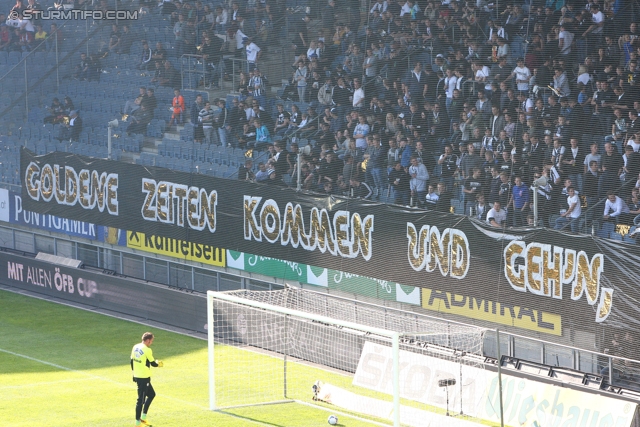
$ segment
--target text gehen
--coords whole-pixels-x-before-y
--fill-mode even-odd
[[[599,301],[596,313],[596,322],[603,322],[610,315],[612,308],[613,289],[600,286],[604,263],[603,253],[594,254],[590,261],[586,252],[533,242],[527,244],[522,241],[512,241],[504,248],[504,274],[513,289],[522,292],[530,292],[536,295],[558,299],[563,299],[563,285],[571,285],[571,299],[575,301],[580,300],[584,294],[589,305],[593,306]]]
[[[263,238],[270,243],[280,242],[283,246],[290,245],[295,248],[299,246],[308,251],[313,251],[317,250],[346,258],[356,258],[359,254],[366,260],[370,260],[372,253],[372,233],[374,229],[374,215],[368,215],[363,218],[357,213],[351,214],[347,211],[336,211],[331,219],[326,209],[312,208],[309,215],[308,229],[305,223],[301,206],[297,204],[287,203],[283,213],[279,208],[277,202],[272,199],[266,199],[259,209],[262,198],[244,195],[244,239],[262,242]]]

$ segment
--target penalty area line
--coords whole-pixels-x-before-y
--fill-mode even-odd
[[[0,352],[25,359],[42,364],[53,367],[57,369],[77,374],[85,377],[88,379],[97,379],[108,383],[127,388],[133,388],[132,386],[104,377],[103,377],[60,365],[26,355],[0,348]],[[208,407],[163,394],[158,394],[157,398],[163,398],[208,411]]]

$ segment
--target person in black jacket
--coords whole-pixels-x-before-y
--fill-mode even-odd
[[[280,181],[289,169],[289,165],[287,157],[289,153],[286,149],[286,143],[283,141],[278,142],[274,146],[276,153],[274,157],[276,160],[275,164],[276,176],[276,180]]]
[[[360,198],[364,199],[369,200],[373,194],[371,187],[365,182],[361,180],[360,174],[356,173],[351,177],[350,185],[352,189],[352,193],[354,198]]]
[[[63,127],[60,132],[60,140],[79,141],[79,136],[82,131],[82,119],[78,115],[78,110],[72,110],[69,114],[69,124],[63,124]]]
[[[410,181],[411,178],[406,169],[402,167],[400,161],[396,161],[393,163],[393,167],[388,176],[389,184],[392,189],[393,187],[394,199],[394,203],[405,206],[409,205]]]
[[[134,112],[130,117],[130,123],[127,129],[127,135],[136,134],[146,134],[147,125],[151,122],[152,117],[151,113],[147,110],[146,106],[141,106],[138,110],[134,111]]]
[[[443,182],[438,182],[438,188],[439,198],[436,204],[436,211],[441,212],[447,212],[447,213],[451,212],[451,204],[452,194],[447,188],[446,184]]]

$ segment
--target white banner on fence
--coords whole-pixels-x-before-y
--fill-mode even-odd
[[[503,373],[502,380],[505,424],[538,427],[606,427],[630,427],[637,405],[610,397],[533,381],[508,375]],[[449,412],[460,413],[491,421],[500,421],[497,373],[434,357],[400,350],[400,396],[404,398],[443,408],[447,407],[447,390],[449,399]],[[392,394],[392,348],[365,342],[353,381],[353,385]],[[457,384],[444,388],[438,387],[438,380],[455,379]]]

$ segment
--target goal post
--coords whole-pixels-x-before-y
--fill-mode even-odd
[[[411,312],[303,289],[287,288],[276,291],[241,290],[224,292],[208,292],[209,397],[211,410],[218,410],[290,402],[314,406],[359,417],[380,425],[403,425],[419,427],[447,423],[441,417],[450,412],[472,417],[479,414],[481,406],[476,390],[484,389],[483,329]]]
[[[345,328],[388,339],[390,343],[393,356],[392,378],[393,386],[393,427],[400,427],[400,407],[399,374],[400,370],[399,359],[399,342],[401,334],[397,332],[351,322],[265,303],[260,301],[250,300],[239,297],[231,293],[208,291],[207,296],[208,318],[209,380],[210,410],[217,410],[230,407],[223,404],[219,405],[216,399],[215,352],[215,342],[220,341],[228,343],[230,338],[237,344],[242,344],[241,340],[236,337],[224,336],[223,329],[228,329],[228,324],[218,328],[216,321],[216,310],[221,305],[238,308],[242,307],[251,311],[255,310],[276,313],[282,316],[285,322],[284,329],[287,330],[286,320],[292,317],[335,327]],[[287,398],[287,386],[286,381],[287,369],[286,364],[288,349],[284,348],[270,348],[271,352],[282,353],[284,363],[282,371],[283,381],[283,394],[280,400],[249,403],[249,405],[278,403],[295,400]],[[313,389],[313,384],[309,384],[309,394]],[[245,316],[240,312],[237,316]],[[246,406],[240,404],[230,406]]]

